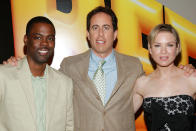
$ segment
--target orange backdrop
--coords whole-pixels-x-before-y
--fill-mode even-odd
[[[12,8],[13,26],[14,33],[15,53],[16,56],[23,56],[23,45],[24,47],[23,38],[25,31],[26,24],[32,17],[41,15],[47,17],[52,20],[56,28],[56,42],[55,53],[53,61],[51,66],[57,69],[59,68],[60,63],[64,57],[81,53],[87,50],[88,46],[86,40],[86,17],[87,13],[95,7],[99,5],[104,6],[104,0],[72,0],[72,9],[70,13],[64,13],[56,9],[56,0],[12,0],[11,3]],[[117,15],[119,21],[118,42],[116,49],[117,51],[128,55],[137,56],[141,61],[146,72],[149,73],[153,70],[148,56],[148,51],[143,47],[142,42],[142,33],[147,35],[154,26],[158,24],[163,23],[163,13],[161,4],[153,0],[111,0],[111,7]],[[167,8],[165,8],[165,22],[173,25],[177,29],[179,33],[181,38],[182,50],[182,57],[181,64],[187,64],[189,56],[196,59],[196,26],[189,21]],[[146,131],[142,113],[136,121],[136,127],[137,131]]]

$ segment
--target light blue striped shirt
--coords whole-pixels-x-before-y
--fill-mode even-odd
[[[114,53],[114,49],[111,54],[104,59],[106,62],[103,66],[103,70],[105,75],[106,81],[106,94],[104,106],[106,104],[109,99],[114,88],[117,80],[117,70],[116,61]],[[103,60],[103,59],[97,56],[92,52],[94,51],[91,51],[90,58],[88,73],[89,76],[92,81],[95,71],[97,70],[99,61]]]

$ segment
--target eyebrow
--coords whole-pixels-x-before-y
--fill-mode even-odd
[[[108,24],[103,24],[105,25],[101,25],[104,26],[112,26]],[[98,26],[100,25],[96,24],[94,25],[93,25],[90,27]]]
[[[173,42],[174,42],[175,44],[176,40],[171,40],[173,41],[169,41],[166,43]],[[152,43],[161,43],[159,42],[153,41],[155,42]]]
[[[32,33],[32,35],[41,35],[43,34],[37,33]]]
[[[39,35],[44,36],[42,34],[38,33],[32,33],[32,35]],[[55,38],[55,35],[54,34],[51,34],[47,36],[54,36]]]
[[[111,26],[109,24],[105,24],[102,26]]]
[[[97,24],[95,25],[90,26],[92,27],[99,26]]]

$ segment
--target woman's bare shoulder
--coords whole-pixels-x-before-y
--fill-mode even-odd
[[[150,76],[148,75],[144,75],[140,76],[136,81],[136,85],[138,85],[135,87],[139,88],[143,88],[148,82],[150,78]]]

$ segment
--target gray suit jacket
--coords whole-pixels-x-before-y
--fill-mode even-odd
[[[88,69],[89,63],[90,51],[88,50],[87,52],[74,56],[69,57],[64,59],[61,65],[60,71],[64,73],[73,79],[74,91],[74,111],[75,131],[130,131],[134,131],[135,129],[133,105],[133,101],[132,97],[133,87],[135,81],[142,73],[143,75],[143,70],[142,66],[140,62],[137,58],[125,55],[115,52],[115,54],[117,65],[117,82],[109,99],[105,106],[103,106],[100,98],[96,88],[93,82],[88,75]]]
[[[36,114],[34,96],[31,80],[31,73],[29,68],[28,63],[26,58],[19,61],[18,66],[14,67],[10,65],[6,65],[0,66],[0,131],[36,131]],[[72,93],[73,86],[72,84],[72,80],[61,73],[52,68],[48,66],[47,88],[46,111],[46,131],[73,131],[73,114]]]

